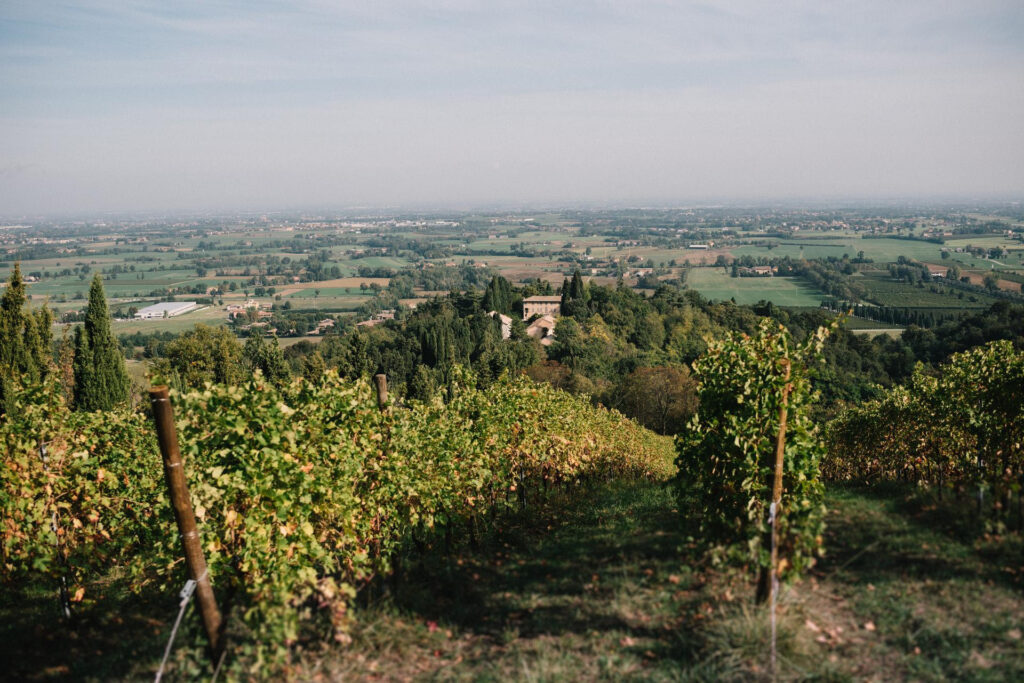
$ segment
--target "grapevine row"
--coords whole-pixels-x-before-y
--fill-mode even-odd
[[[472,522],[476,527],[501,508],[517,506],[526,494],[539,500],[556,487],[574,485],[582,479],[624,476],[667,478],[671,469],[671,444],[613,411],[593,406],[587,400],[523,379],[505,379],[479,391],[471,377],[456,373],[447,402],[415,403],[380,412],[367,381],[344,381],[332,372],[317,382],[298,381],[278,389],[258,376],[239,386],[215,386],[172,398],[189,485],[215,590],[233,599],[233,628],[251,642],[257,665],[287,658],[290,645],[303,636],[347,638],[348,612],[357,590],[373,578],[390,572],[393,558],[415,539],[428,539],[437,529]],[[181,580],[180,550],[161,476],[160,459],[149,417],[135,412],[76,413],[68,411],[54,383],[25,392],[0,430],[0,442],[7,455],[0,464],[0,508],[3,512],[1,577],[5,582],[53,580],[66,571],[76,600],[89,602],[88,585],[118,565],[134,578],[136,588],[157,579],[169,588]],[[59,516],[56,535],[49,528],[53,512]]]
[[[934,373],[919,365],[906,385],[895,388],[882,397],[858,407],[849,408],[829,425],[830,452],[823,473],[830,479],[864,482],[901,481],[962,495],[969,490],[987,492],[998,516],[1005,516],[1013,493],[1020,494],[1024,482],[1024,353],[1007,341],[998,341],[955,355]]]

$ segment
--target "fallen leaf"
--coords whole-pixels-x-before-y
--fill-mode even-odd
[[[871,621],[867,621],[869,622],[864,623],[863,628],[868,631],[875,631],[876,629],[875,624]]]
[[[805,622],[806,629],[807,628],[813,632],[820,632],[821,630],[819,626],[809,618]]]

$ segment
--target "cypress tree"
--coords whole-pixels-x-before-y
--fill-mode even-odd
[[[573,275],[570,287],[570,299],[577,301],[584,301],[586,296],[583,280],[582,279],[580,270],[578,268]]]
[[[20,264],[16,263],[12,271],[6,288],[0,301],[0,414],[5,411],[16,387],[35,382],[45,377],[50,365],[52,334],[51,330],[52,316],[46,305],[34,313],[28,311],[26,290],[21,273]]]
[[[101,278],[98,272],[94,277],[90,288],[89,301],[83,325],[76,330],[74,368],[74,401],[76,409],[86,411],[108,410],[128,400],[129,384],[122,355],[112,333],[109,314]]]
[[[503,277],[495,275],[486,287],[482,304],[484,311],[496,311],[500,313],[507,314],[511,312],[513,296],[511,284]]]

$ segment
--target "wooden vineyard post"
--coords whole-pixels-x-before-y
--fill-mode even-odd
[[[213,663],[218,662],[222,649],[221,634],[222,620],[211,585],[185,478],[167,386],[157,386],[150,390],[151,403],[164,467],[164,472],[175,517],[182,541],[189,578],[196,582],[196,597],[204,629],[209,642]]]
[[[785,385],[783,390],[779,414],[779,430],[777,435],[775,453],[775,464],[773,480],[772,502],[777,512],[780,505],[783,485],[785,435],[787,427],[788,397],[793,385],[789,384],[791,368],[789,359],[782,359]],[[775,549],[777,545],[777,538],[773,538],[772,570],[774,574],[777,555]]]
[[[384,373],[374,375],[374,380],[376,387],[377,398],[378,406],[381,412],[385,412],[387,409],[388,394],[387,396],[387,378]]]
[[[788,397],[792,387],[790,383],[791,367],[789,359],[782,359],[785,384],[783,388],[779,413],[779,430],[776,438],[770,514],[771,521],[770,530],[770,542],[771,554],[769,571],[762,570],[758,588],[758,602],[764,602],[769,596],[770,592],[774,598],[774,588],[778,557],[777,547],[778,543],[776,520],[780,512],[781,498],[783,485],[785,434],[787,426],[788,402]]]

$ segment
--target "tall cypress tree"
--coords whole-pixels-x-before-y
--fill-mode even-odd
[[[16,263],[12,271],[6,288],[0,301],[0,413],[5,412],[16,386],[32,383],[45,377],[50,366],[52,335],[51,329],[52,315],[46,306],[33,313],[28,310],[26,290],[21,273],[20,264]]]
[[[580,270],[576,269],[573,275],[570,287],[570,297],[572,300],[581,301],[585,300],[586,293]]]
[[[112,334],[109,315],[101,278],[98,272],[94,277],[90,288],[89,301],[83,325],[76,330],[74,368],[75,383],[74,388],[74,402],[77,409],[86,411],[107,410],[128,400],[129,386],[123,357]]]
[[[511,312],[513,296],[512,287],[508,280],[500,276],[494,275],[486,288],[482,304],[484,311],[496,311],[503,314],[507,314]]]
[[[568,278],[564,278],[561,291],[560,311],[562,315],[569,315],[568,305],[571,301],[570,284]]]

